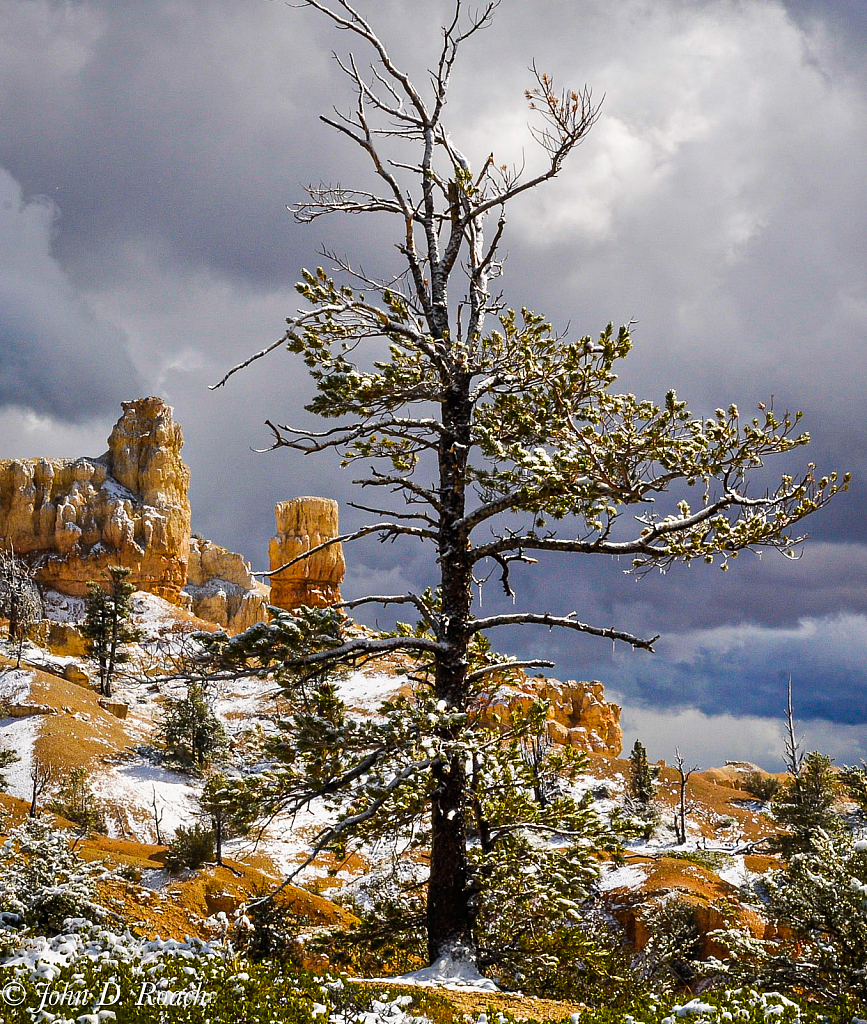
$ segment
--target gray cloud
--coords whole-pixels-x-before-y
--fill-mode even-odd
[[[694,764],[702,768],[721,765],[727,760],[747,760],[771,772],[782,772],[784,743],[781,717],[771,718],[733,714],[708,715],[694,709],[660,711],[626,705],[622,719],[625,751],[629,751],[637,738],[647,747],[651,760],[665,759],[671,765],[678,750],[689,768]],[[854,764],[867,753],[867,730],[862,726],[846,726],[820,719],[798,721],[798,737],[803,740],[803,750],[821,750],[841,764]]]
[[[115,407],[131,388],[140,386],[126,352],[126,338],[121,330],[98,316],[79,291],[74,288],[50,250],[56,211],[48,200],[23,201],[19,184],[0,168],[0,378],[0,406],[12,406],[76,423]]]

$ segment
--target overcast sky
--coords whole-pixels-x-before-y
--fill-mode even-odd
[[[625,389],[658,399],[672,386],[699,414],[734,400],[744,409],[773,395],[777,409],[803,409],[814,462],[854,473],[854,489],[816,517],[801,562],[741,557],[731,573],[687,568],[637,582],[613,564],[554,559],[522,577],[522,604],[579,612],[584,620],[662,636],[657,656],[631,654],[581,637],[521,634],[502,639],[513,654],[556,653],[558,677],[600,678],[624,705],[629,740],[640,734],[655,757],[670,757],[675,745],[705,765],[726,755],[779,765],[778,721],[790,672],[807,743],[850,763],[867,754],[867,480],[865,228],[867,224],[867,4],[853,0],[503,0],[493,27],[467,46],[454,81],[447,120],[452,139],[478,165],[493,148],[498,164],[533,158],[523,94],[531,61],[572,87],[587,83],[604,102],[599,122],[556,181],[513,208],[506,240],[505,296],[583,334],[634,318],[640,322],[621,381]],[[274,0],[0,0],[0,455],[5,456],[100,454],[122,400],[157,393],[172,403],[185,434],[196,530],[264,567],[275,502],[303,493],[347,498],[349,478],[327,463],[249,451],[268,442],[263,419],[296,420],[310,390],[302,367],[283,352],[261,362],[216,393],[207,389],[233,363],[276,338],[297,305],[292,283],[326,243],[385,273],[394,266],[394,236],[386,221],[297,225],[286,211],[308,181],[368,182],[359,158],[316,117],[349,97],[330,50],[344,52],[349,40],[315,15]],[[403,64],[417,73],[433,62],[446,0],[359,0]],[[374,544],[348,552],[347,595],[423,584],[429,567],[413,552]]]

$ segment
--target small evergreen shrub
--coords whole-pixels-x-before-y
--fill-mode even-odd
[[[201,774],[207,766],[222,759],[228,745],[228,738],[221,722],[213,712],[207,691],[199,682],[191,682],[184,698],[168,701],[159,730],[159,739],[165,749],[170,761],[189,771]]]
[[[10,830],[0,852],[0,927],[14,930],[26,928],[48,937],[61,931],[66,918],[86,917],[92,920],[104,920],[109,912],[97,901],[96,878],[104,872],[102,865],[86,862],[70,849],[69,833],[55,829],[47,818],[28,818],[20,825]]]
[[[704,850],[697,849],[693,851],[680,851],[676,850],[666,851],[665,856],[670,859],[683,860],[716,872],[732,865],[734,861],[732,856],[722,851]]]
[[[777,777],[765,772],[755,771],[747,773],[742,777],[741,785],[744,790],[757,799],[764,803],[770,802],[781,790],[783,784]]]
[[[215,833],[197,822],[192,828],[179,827],[169,845],[165,861],[167,869],[174,873],[186,868],[199,869],[206,863],[215,860]]]
[[[831,758],[816,751],[811,751],[806,756],[799,775],[792,775],[774,798],[771,805],[772,816],[783,828],[772,839],[771,847],[788,860],[799,853],[808,853],[812,848],[815,835],[820,832],[828,836],[841,835],[845,830],[845,825],[834,807],[842,789],[837,772],[833,769]]]
[[[303,922],[282,903],[279,898],[261,892],[243,908],[236,918],[233,936],[233,946],[254,961],[276,958],[282,963],[302,968],[302,944],[298,936]]]

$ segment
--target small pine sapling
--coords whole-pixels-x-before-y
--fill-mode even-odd
[[[31,782],[31,799],[29,813],[29,818],[36,818],[38,809],[38,799],[47,788],[55,777],[56,773],[53,764],[43,760],[34,755],[29,773]]]
[[[175,873],[187,868],[196,870],[215,859],[215,837],[213,831],[198,822],[190,827],[179,826],[170,842],[166,854],[165,863],[168,870]]]
[[[201,773],[211,764],[222,760],[228,745],[228,738],[222,723],[213,711],[207,690],[201,682],[193,680],[188,685],[184,698],[168,701],[159,730],[160,739],[172,761],[189,771]]]
[[[787,859],[811,848],[811,835],[820,830],[829,835],[839,834],[844,828],[842,817],[834,810],[841,788],[840,779],[832,767],[831,758],[816,751],[804,753],[802,749],[802,739],[798,738],[793,709],[792,679],[789,675],[787,686],[787,699],[785,723],[785,750],[783,758],[787,773],[786,781],[771,799],[771,816],[785,829],[771,837],[769,847]]]
[[[6,790],[7,780],[4,770],[10,767],[21,760],[18,754],[12,749],[0,747],[0,789]]]
[[[761,802],[767,804],[780,792],[783,785],[779,779],[772,774],[761,771],[750,771],[743,776],[741,783],[742,788]]]
[[[655,797],[655,786],[659,773],[659,766],[649,764],[646,748],[637,738],[629,758],[630,763],[626,807],[627,816],[632,819],[645,839],[649,839],[659,818],[658,812],[654,805]]]
[[[98,664],[101,694],[109,698],[112,694],[112,681],[116,675],[119,666],[128,662],[130,658],[129,646],[142,638],[142,632],[132,622],[132,596],[136,589],[128,580],[131,571],[126,567],[113,566],[108,568],[109,584],[107,591],[98,583],[90,581],[87,585],[87,594],[85,600],[85,619],[80,629],[86,641],[86,651]]]
[[[52,812],[76,824],[80,837],[85,837],[93,833],[108,834],[105,807],[93,792],[88,777],[87,769],[81,765],[71,769],[60,779],[56,794],[49,807]]]
[[[831,758],[816,751],[810,751],[804,758],[798,776],[790,775],[787,782],[771,801],[772,818],[785,830],[775,834],[770,841],[771,848],[788,859],[811,848],[811,836],[819,830],[827,835],[839,835],[845,828],[844,821],[835,808],[841,789],[838,773],[833,769]]]
[[[215,857],[217,865],[223,865],[222,853],[224,840],[247,835],[255,822],[258,814],[258,804],[254,790],[241,779],[232,779],[221,773],[213,773],[206,779],[200,798],[200,809],[215,837]]]

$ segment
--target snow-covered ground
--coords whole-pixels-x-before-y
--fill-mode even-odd
[[[642,864],[628,865],[617,867],[612,864],[602,864],[602,874],[598,883],[599,891],[608,891],[621,888],[630,889],[639,888],[646,878],[649,870],[647,865]]]
[[[11,750],[17,755],[18,760],[2,771],[6,781],[5,789],[11,796],[29,800],[31,787],[30,773],[33,761],[33,750],[40,726],[40,715],[21,718],[0,718],[0,747]],[[24,669],[8,669],[0,675],[0,702],[21,703],[29,696],[32,681],[34,677],[32,672]]]
[[[375,712],[384,701],[395,696],[401,688],[409,684],[407,677],[402,675],[396,676],[383,673],[369,673],[357,671],[338,682],[338,693],[341,699],[348,708],[369,713]]]
[[[482,976],[479,972],[474,962],[459,953],[441,957],[433,964],[417,971],[388,979],[371,979],[375,981],[379,981],[427,987],[435,987],[456,990],[482,992],[499,992],[499,988],[493,981]]]
[[[60,623],[79,622],[84,618],[85,603],[83,598],[63,594],[54,590],[49,589],[43,592],[43,605],[45,617],[51,621]]]
[[[7,701],[11,703],[19,703],[25,700],[29,694],[34,676],[31,670],[9,668],[0,673],[0,701]]]
[[[33,751],[35,742],[39,734],[41,716],[30,716],[23,718],[10,718],[0,719],[0,746],[14,751],[19,759],[1,772],[6,779],[5,791],[16,798],[30,800],[32,783],[30,776],[33,760]]]
[[[201,789],[201,783],[187,775],[168,770],[139,755],[133,760],[94,777],[92,789],[99,798],[125,808],[130,827],[134,829],[136,839],[145,842],[156,842],[156,828],[153,805],[155,800],[160,822],[160,832],[163,839],[172,836],[179,826],[191,824],[195,817],[197,797]],[[117,825],[109,820],[110,834],[118,834]]]

